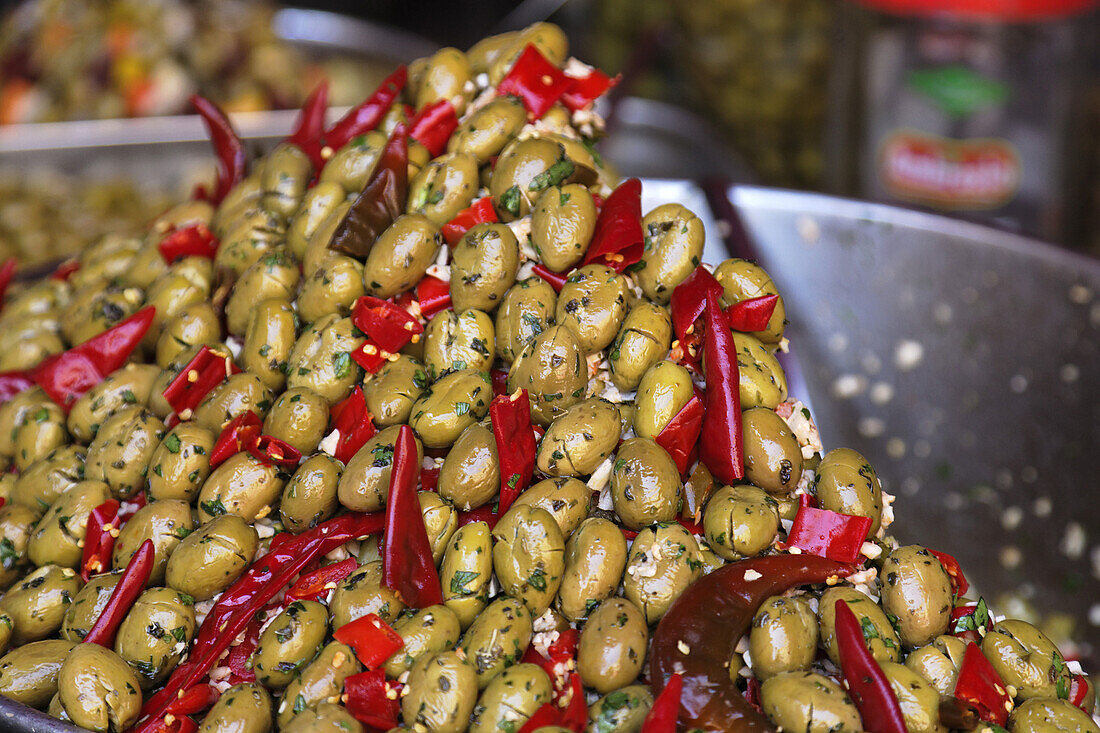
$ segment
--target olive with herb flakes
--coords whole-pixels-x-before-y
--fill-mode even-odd
[[[484,418],[488,411],[493,396],[491,384],[487,373],[473,369],[465,369],[448,373],[430,386],[413,405],[409,424],[420,437],[427,448],[442,448],[451,446],[468,426]]]
[[[645,617],[635,604],[626,599],[617,597],[605,600],[590,614],[581,632],[577,656],[577,670],[586,686],[591,687],[602,695],[630,684],[637,678],[644,662],[649,635]]]
[[[705,237],[703,223],[695,214],[680,204],[670,203],[658,207],[645,215],[642,222],[645,237],[643,255],[634,272],[635,279],[647,298],[660,304],[666,304],[670,301],[673,291],[701,262]]]
[[[337,641],[332,641],[325,646],[312,662],[307,665],[285,688],[282,699],[277,709],[277,722],[280,728],[286,726],[294,716],[308,708],[314,708],[333,697],[338,697],[342,692],[344,681],[347,677],[362,671],[362,667],[351,648]]]
[[[117,654],[96,644],[79,644],[74,648],[58,671],[57,687],[61,705],[70,720],[82,728],[103,733],[125,731],[139,719],[142,703],[142,696],[137,675]]]
[[[493,529],[493,567],[501,586],[506,593],[523,601],[533,617],[538,617],[549,607],[559,588],[564,568],[564,540],[555,519],[544,509],[526,505],[514,505],[500,520]]]
[[[147,479],[149,496],[155,500],[181,500],[190,503],[198,494],[201,487],[211,472],[210,455],[217,438],[213,431],[191,422],[183,422],[168,431],[150,458]]]
[[[86,471],[88,478],[106,482],[115,498],[123,499],[133,496],[145,488],[149,461],[158,446],[165,431],[164,423],[150,411],[137,404],[118,411],[105,421],[88,448],[88,461]]]
[[[257,532],[251,522],[233,514],[226,514],[214,517],[196,530],[185,534],[167,562],[166,581],[169,586],[199,600],[206,600],[223,591],[239,578],[254,559],[259,543]]]
[[[75,485],[58,498],[36,525],[27,543],[27,555],[35,565],[56,564],[63,567],[78,568],[82,557],[82,549],[89,513],[110,498],[110,490],[106,483],[98,481],[85,481]]]
[[[55,639],[46,639],[18,645],[0,658],[0,695],[35,708],[43,709],[58,692],[58,674],[61,667],[77,644],[70,641]]]
[[[424,336],[424,364],[433,380],[452,371],[468,369],[487,371],[492,365],[495,346],[495,329],[492,319],[483,311],[474,309],[459,311],[448,309],[434,316],[427,326]]]
[[[170,588],[150,588],[142,593],[130,608],[118,629],[114,650],[137,674],[142,690],[150,690],[164,682],[183,657],[194,635],[196,620],[193,604],[185,596]]]
[[[554,420],[547,429],[538,446],[536,465],[541,472],[550,476],[583,476],[592,474],[615,449],[620,437],[620,415],[615,405],[603,399],[593,398],[572,406]]]
[[[199,727],[200,733],[268,733],[273,727],[272,702],[270,695],[263,685],[256,683],[241,683],[226,689],[206,714]],[[361,729],[348,728],[348,733],[360,733]],[[318,709],[329,706],[324,702]]]
[[[377,614],[384,622],[392,623],[406,607],[398,594],[382,585],[382,564],[379,559],[361,565],[346,578],[339,582],[328,605],[334,630],[369,613]]]
[[[111,561],[115,569],[124,569],[134,554],[147,538],[153,542],[155,552],[153,568],[147,585],[158,585],[164,582],[167,565],[170,557],[183,539],[196,529],[190,506],[184,501],[165,500],[148,504],[140,508],[122,527],[116,540]]]
[[[491,530],[485,521],[476,521],[458,528],[452,536],[444,555],[439,574],[443,593],[444,605],[455,613],[462,629],[467,629],[479,615],[488,603],[490,583],[493,569]]]
[[[557,294],[545,280],[535,275],[515,283],[505,294],[496,313],[495,327],[496,335],[496,355],[508,364],[512,364],[526,346],[544,331],[554,325]]]
[[[553,272],[566,272],[584,257],[595,228],[597,213],[593,197],[585,186],[577,184],[548,187],[535,201],[531,221],[531,241],[541,261]]]
[[[592,492],[586,484],[576,478],[566,477],[544,479],[525,490],[515,500],[511,506],[526,505],[539,507],[545,510],[554,518],[564,538],[568,538],[582,521],[587,517],[592,503]]]
[[[570,535],[565,550],[563,576],[558,595],[558,607],[565,617],[575,622],[585,618],[602,601],[612,595],[619,584],[627,561],[627,544],[622,532],[610,520],[600,517],[589,517]]]
[[[404,615],[395,622],[393,630],[402,638],[405,645],[385,662],[384,668],[388,677],[397,678],[412,667],[422,656],[443,652],[454,648],[461,634],[461,629],[457,615],[445,605],[434,605],[419,610],[411,615]]]
[[[923,646],[947,630],[953,604],[952,588],[949,576],[937,558],[926,549],[918,545],[898,547],[886,557],[879,572],[879,578],[883,580],[881,603],[883,609],[897,619],[897,628],[901,641],[909,648]]]
[[[570,329],[585,352],[590,353],[604,349],[613,341],[626,316],[629,289],[625,278],[607,266],[592,264],[580,268],[570,275],[560,290],[555,313],[556,322]]]
[[[901,640],[885,611],[872,599],[861,591],[845,586],[838,586],[827,589],[822,595],[818,605],[818,613],[821,641],[829,657],[835,664],[839,664],[839,650],[836,636],[835,607],[839,600],[845,601],[859,622],[861,627],[866,645],[875,659],[881,662],[899,662],[901,654]]]
[[[402,697],[401,707],[403,719],[408,726],[418,725],[434,733],[460,733],[466,729],[477,699],[478,681],[477,675],[468,658],[454,651],[448,651],[433,655],[423,655],[410,671],[407,684],[408,693]]]
[[[647,685],[629,685],[608,693],[595,702],[589,709],[588,717],[590,733],[640,733],[644,722],[653,704],[653,696]]]
[[[653,440],[639,437],[626,440],[619,446],[611,476],[611,492],[615,511],[628,529],[637,530],[656,522],[668,522],[675,519],[679,504],[682,486],[678,469],[669,454]]]
[[[492,680],[479,697],[470,719],[469,733],[494,733],[498,730],[520,729],[540,707],[551,699],[552,693],[551,681],[546,672],[536,664],[522,663],[506,669]]]
[[[519,245],[515,235],[507,225],[495,223],[482,223],[470,228],[452,250],[450,293],[455,310],[477,309],[490,313],[499,306],[506,292],[515,283],[519,260]]]
[[[527,389],[532,408],[532,421],[543,426],[549,425],[555,417],[584,398],[588,380],[587,365],[578,340],[571,330],[558,324],[543,331],[524,347],[518,358],[514,361],[509,371],[507,387],[510,394],[522,389]]]
[[[266,627],[261,634],[253,656],[252,667],[259,681],[271,689],[281,689],[287,687],[297,674],[316,657],[322,646],[328,633],[329,619],[328,609],[322,604],[311,600],[295,600],[279,613]]]
[[[502,595],[478,614],[463,636],[459,646],[476,672],[478,688],[483,689],[503,670],[519,662],[527,648],[533,633],[533,619],[525,604],[518,599]]]
[[[53,635],[60,629],[69,606],[83,585],[80,577],[72,569],[51,565],[45,565],[34,570],[7,590],[0,600],[0,610],[15,622],[11,640],[17,646],[44,639]]]
[[[779,515],[776,502],[768,494],[758,487],[746,485],[722,487],[711,495],[703,515],[703,526],[705,535],[711,549],[726,560],[735,560],[758,555],[771,545],[779,528]]]
[[[290,355],[297,341],[298,316],[289,301],[279,298],[273,298],[256,303],[251,312],[244,336],[244,341],[239,358],[240,364],[244,369],[257,377],[264,386],[271,390],[282,390],[286,383]]]
[[[368,409],[375,423],[383,428],[401,424],[407,421],[411,413],[413,404],[430,384],[426,368],[417,358],[404,354],[398,354],[394,360],[386,362],[373,377],[363,385],[364,398]]]
[[[640,531],[632,544],[623,576],[623,595],[643,611],[646,621],[651,625],[656,623],[685,589],[702,574],[702,563],[695,538],[679,523],[658,523]]]
[[[298,534],[331,517],[340,506],[338,495],[338,483],[344,467],[337,459],[324,453],[318,453],[304,460],[298,467],[284,488],[279,506],[280,517],[285,528],[292,533]]]
[[[60,637],[73,642],[81,642],[101,615],[110,597],[121,578],[123,570],[100,573],[91,577],[75,596],[65,613],[64,619],[60,632]]]

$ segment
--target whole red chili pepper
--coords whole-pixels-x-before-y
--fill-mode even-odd
[[[6,292],[15,273],[17,266],[17,262],[16,258],[12,257],[5,260],[0,269],[0,311],[2,311],[4,304],[4,300]]]
[[[744,469],[739,378],[739,371],[734,341],[725,314],[720,308],[717,296],[713,291],[708,291],[704,319],[706,326],[703,355],[707,383],[705,412],[700,444],[700,458],[715,477],[726,484],[733,484],[744,475]]]
[[[622,75],[616,75],[613,79],[599,69],[592,69],[588,75],[583,77],[569,77],[570,83],[561,100],[568,109],[576,111],[587,107],[621,81]]]
[[[537,447],[530,420],[530,404],[527,391],[522,389],[512,394],[494,398],[489,409],[497,451],[500,470],[500,489],[499,514],[503,516],[515,500],[529,485],[533,474]]]
[[[555,291],[559,293],[569,277],[569,273],[559,274],[550,270],[542,264],[537,264],[532,267],[533,272],[549,284]]]
[[[365,334],[376,347],[390,353],[396,353],[413,339],[423,333],[424,329],[420,322],[405,309],[391,302],[365,295],[355,301],[351,315],[353,324]]]
[[[177,414],[189,420],[191,413],[214,387],[228,377],[241,371],[234,363],[230,354],[217,352],[204,345],[188,364],[184,367],[163,392],[164,398]]]
[[[157,246],[166,263],[171,264],[185,257],[197,256],[211,259],[215,257],[219,245],[219,241],[206,225],[200,223],[179,229],[175,229],[164,237]]]
[[[741,332],[754,332],[766,329],[775,309],[779,296],[774,294],[743,300],[729,307],[726,312],[732,329]]]
[[[383,730],[388,730],[399,725],[401,703],[400,692],[402,687],[398,682],[387,682],[384,669],[370,670],[347,677],[344,682],[344,692],[347,697],[346,705],[349,712],[364,725]]]
[[[352,648],[355,652],[357,658],[366,670],[371,670],[379,667],[404,646],[404,640],[376,614],[370,613],[336,629],[333,635],[334,639]]]
[[[547,60],[533,44],[528,44],[516,60],[511,69],[497,87],[497,94],[503,96],[515,96],[520,98],[528,112],[528,119],[533,120],[540,119],[562,96],[570,87],[572,82],[559,68]]]
[[[481,223],[493,223],[499,221],[490,197],[486,196],[480,199],[461,211],[447,223],[442,226],[440,231],[448,245],[452,246],[456,245],[470,228]]]
[[[109,649],[113,647],[114,639],[120,625],[136,599],[143,592],[152,573],[155,560],[155,549],[151,540],[146,539],[130,559],[102,612],[84,638],[83,642],[98,644]]]
[[[120,528],[119,513],[120,502],[112,498],[92,510],[89,514],[86,526],[81,564],[81,577],[86,583],[91,576],[104,572],[110,568],[115,539],[113,532]]]
[[[835,608],[835,626],[841,669],[851,698],[860,714],[864,729],[874,733],[908,733],[900,705],[887,677],[867,647],[860,623],[845,601],[839,599]]]
[[[1011,707],[1011,698],[1008,693],[1006,684],[986,657],[977,643],[970,641],[968,645],[958,672],[954,693],[955,697],[974,707],[983,721],[994,723],[1002,727],[1006,725]]]
[[[196,635],[188,660],[176,668],[162,689],[147,700],[142,711],[144,720],[134,729],[134,733],[149,733],[156,729],[172,700],[176,699],[179,691],[188,689],[202,680],[236,636],[244,630],[252,618],[307,565],[353,539],[357,539],[382,531],[384,519],[380,513],[348,513],[329,520],[306,532],[275,543],[274,538],[269,552],[251,566],[247,572],[224,592],[207,616]]]
[[[266,434],[259,434],[255,440],[244,441],[244,446],[250,455],[266,465],[272,466],[288,470],[295,468],[301,462],[302,454],[298,449],[285,441]]]
[[[341,581],[351,575],[358,568],[358,563],[355,558],[348,558],[341,561],[324,566],[310,573],[302,575],[288,590],[285,597],[289,600],[317,600],[325,595]]]
[[[674,289],[670,302],[670,311],[674,332],[678,340],[683,341],[687,338],[689,328],[702,316],[706,306],[708,294],[712,293],[720,299],[724,291],[722,286],[706,268],[700,265],[679,285]]]
[[[620,273],[640,260],[644,251],[644,236],[642,228],[641,201],[642,184],[638,178],[631,178],[621,184],[610,194],[597,218],[592,237],[583,264],[603,263]]]
[[[683,684],[682,674],[672,674],[667,684],[655,700],[642,725],[641,733],[675,733],[680,704],[680,700]]]
[[[800,506],[788,535],[787,545],[844,563],[856,563],[860,556],[860,551],[873,523],[870,517],[855,516],[806,506]]]
[[[417,496],[417,480],[420,467],[413,429],[402,424],[395,444],[392,462],[390,487],[386,504],[384,542],[382,553],[382,585],[398,593],[407,606],[421,608],[442,603],[442,591]]]
[[[407,82],[407,68],[402,64],[390,76],[385,79],[370,97],[358,106],[350,110],[324,133],[324,144],[335,150],[340,149],[355,137],[374,130],[382,120]]]
[[[416,292],[421,314],[424,318],[429,319],[437,313],[443,311],[451,306],[449,283],[430,275],[426,275],[416,286]]]
[[[655,440],[674,460],[681,475],[685,474],[691,464],[704,419],[704,407],[702,401],[695,395],[658,434]]]
[[[219,204],[232,188],[244,180],[246,173],[246,156],[244,146],[225,113],[213,102],[198,95],[191,95],[190,101],[205,123],[216,155],[217,163],[217,176],[212,201],[214,205]]]
[[[259,437],[262,426],[260,419],[254,412],[248,411],[238,416],[225,425],[211,450],[209,458],[209,464],[211,468],[218,466],[233,455],[244,450],[249,450]]]
[[[321,155],[322,143],[322,138],[324,134],[324,121],[328,99],[328,81],[322,81],[310,94],[303,103],[294,131],[285,139],[286,143],[298,147],[311,160],[315,172],[319,172],[323,166],[325,162]]]
[[[24,390],[34,386],[34,382],[29,373],[31,372],[24,370],[0,373],[0,404],[3,404]]]
[[[347,397],[332,408],[332,420],[333,428],[339,431],[340,436],[334,455],[336,459],[346,464],[357,451],[377,432],[366,406],[365,399],[361,386],[357,385]]]
[[[394,129],[368,182],[336,229],[329,243],[329,248],[364,261],[378,238],[399,216],[405,213],[408,179],[408,155],[406,127],[400,122]]]
[[[930,549],[929,552],[938,559],[949,576],[955,598],[964,596],[969,589],[969,584],[956,558],[949,554]]]
[[[155,314],[155,307],[148,305],[110,329],[62,353],[48,357],[30,371],[32,378],[46,393],[55,402],[67,412],[76,400],[108,375],[123,366],[148,331]]]
[[[749,705],[730,678],[728,662],[739,640],[748,630],[756,610],[769,597],[796,587],[850,574],[851,567],[812,555],[777,555],[738,561],[715,570],[687,587],[661,619],[653,636],[650,653],[650,685],[658,695],[674,672],[683,674],[680,720],[685,729],[695,728],[732,733],[772,730],[766,720]]]
[[[429,152],[433,158],[442,154],[446,149],[448,141],[459,123],[453,104],[448,99],[440,99],[418,111],[410,121],[409,136],[422,144]]]

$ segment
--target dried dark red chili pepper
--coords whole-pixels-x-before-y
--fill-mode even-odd
[[[744,467],[739,377],[736,349],[726,316],[719,306],[718,298],[713,291],[708,291],[704,319],[706,327],[704,338],[703,360],[707,384],[704,419],[700,445],[700,458],[715,477],[726,484],[733,484],[744,475]]]
[[[194,256],[211,259],[215,257],[220,242],[206,225],[200,223],[172,231],[163,238],[157,246],[166,263],[171,264],[182,258]]]
[[[241,371],[233,362],[231,355],[217,352],[204,345],[192,360],[184,367],[163,392],[164,398],[177,414],[189,419],[190,414],[213,388],[226,378]]]
[[[262,423],[259,417],[251,410],[238,416],[225,425],[210,452],[209,463],[211,468],[216,467],[235,454],[244,450],[248,450],[259,438],[262,427]]]
[[[347,397],[332,408],[332,423],[335,430],[339,431],[340,437],[335,450],[334,457],[346,464],[357,451],[377,432],[366,406],[365,399],[361,386],[357,385]]]
[[[29,373],[31,372],[24,370],[0,373],[0,404],[3,404],[21,392],[34,386],[34,382]]]
[[[395,128],[381,154],[370,179],[337,227],[328,246],[332,249],[361,260],[366,258],[378,237],[392,224],[395,219],[405,213],[407,191],[408,163],[407,136],[405,125],[400,122]]]
[[[620,273],[640,260],[644,251],[644,234],[642,228],[641,199],[642,186],[639,179],[631,178],[619,185],[608,197],[597,218],[592,237],[584,261],[585,265],[596,263],[605,264]]]
[[[363,295],[354,303],[351,316],[353,324],[368,337],[371,342],[380,349],[390,353],[397,352],[425,330],[419,321],[403,308],[393,303],[370,296]]]
[[[355,652],[357,658],[366,670],[372,670],[381,666],[395,653],[404,647],[404,640],[385,621],[375,614],[370,613],[336,629],[333,635],[334,639],[352,648]]]
[[[196,714],[212,706],[220,697],[218,690],[210,685],[205,683],[196,685],[177,697],[168,707],[167,713],[173,715],[191,715]]]
[[[252,565],[244,575],[224,592],[205,619],[194,640],[188,660],[177,667],[161,690],[148,699],[141,711],[145,719],[134,728],[134,733],[150,733],[156,729],[172,700],[176,699],[180,690],[185,690],[200,682],[229,646],[233,639],[245,629],[252,618],[307,565],[349,541],[380,532],[385,522],[381,514],[348,513],[329,520],[297,536],[291,536],[276,543],[274,537],[268,553]]]
[[[356,107],[350,110],[324,133],[324,144],[334,150],[340,149],[355,137],[376,129],[407,82],[407,69],[403,64],[386,78],[369,98]]]
[[[852,571],[848,566],[812,555],[778,555],[739,561],[721,567],[688,586],[662,618],[653,636],[650,654],[650,684],[655,694],[659,694],[675,671],[684,675],[679,719],[685,729],[697,727],[710,731],[737,733],[772,730],[767,721],[749,705],[729,677],[728,662],[739,640],[748,630],[756,609],[769,597],[806,584],[821,583],[833,576],[847,576]]]
[[[302,457],[301,451],[285,441],[266,434],[260,434],[253,440],[243,441],[244,446],[250,455],[266,465],[277,467],[286,470],[290,470],[297,467]]]
[[[675,733],[679,714],[680,700],[683,683],[682,676],[678,674],[672,674],[664,688],[656,698],[642,725],[641,733]]]
[[[531,424],[531,409],[527,391],[522,389],[512,394],[494,398],[489,409],[497,451],[500,470],[500,483],[499,515],[505,514],[515,500],[530,483],[534,469],[537,447]]]
[[[726,312],[732,329],[741,332],[750,332],[763,331],[773,315],[779,296],[774,294],[743,300],[729,307]]]
[[[949,576],[951,583],[954,595],[957,598],[964,596],[969,589],[969,584],[956,558],[949,554],[930,549],[929,552],[938,559]]]
[[[30,371],[32,378],[46,393],[55,402],[67,412],[78,398],[100,382],[108,375],[123,366],[148,331],[155,314],[155,307],[147,306],[106,331],[65,352],[48,357]]]
[[[677,339],[683,341],[688,337],[688,331],[703,314],[706,306],[708,294],[713,294],[720,299],[724,291],[723,287],[706,268],[700,265],[679,285],[674,289],[670,303],[670,311],[674,332]]]
[[[569,110],[577,111],[587,107],[621,81],[622,74],[611,77],[601,70],[593,68],[587,76],[581,77],[567,77],[571,80],[569,86],[560,99]]]
[[[18,264],[16,258],[12,257],[6,260],[0,268],[0,310],[2,310],[4,305],[4,300],[6,292],[15,273]]]
[[[80,270],[82,263],[78,260],[74,259],[70,259],[61,264],[51,273],[50,278],[54,280],[66,281],[70,278],[72,274]]]
[[[491,197],[485,196],[461,211],[451,220],[441,227],[441,233],[448,245],[453,246],[457,244],[469,229],[480,223],[493,223],[499,221],[492,203]]]
[[[975,708],[983,721],[994,723],[1003,727],[1007,722],[1012,701],[1008,693],[1006,684],[986,657],[977,643],[970,641],[959,669],[954,691],[954,696]]]
[[[118,520],[120,503],[112,498],[91,510],[87,521],[80,569],[82,578],[86,583],[91,576],[104,572],[110,568],[115,540],[114,532],[118,531],[120,524]]]
[[[324,164],[321,152],[324,132],[324,119],[328,104],[328,81],[322,81],[310,94],[304,101],[293,132],[285,139],[286,143],[298,147],[311,160],[315,172],[320,171]]]
[[[532,267],[533,272],[549,284],[555,291],[559,293],[567,280],[570,273],[556,273],[541,264],[537,264]]]
[[[402,424],[394,447],[389,492],[386,503],[384,541],[382,552],[382,585],[398,593],[407,606],[422,608],[442,602],[442,592],[417,495],[417,480],[420,468],[415,438],[409,426]]]
[[[449,283],[431,275],[427,275],[416,285],[416,295],[421,315],[428,320],[437,313],[443,311],[451,306]]]
[[[836,635],[842,673],[847,685],[849,695],[859,712],[864,729],[878,733],[908,733],[899,702],[885,674],[867,647],[860,623],[845,601],[839,600],[835,607]]]
[[[346,708],[361,724],[382,730],[389,730],[398,726],[400,722],[400,694],[402,687],[399,683],[386,681],[384,669],[370,670],[347,677],[344,682],[344,693],[347,697]]]
[[[99,644],[109,649],[113,647],[115,636],[120,625],[136,599],[145,589],[153,569],[155,558],[155,552],[153,542],[147,539],[139,547],[129,561],[101,613],[84,638],[83,642]]]
[[[807,552],[845,563],[856,563],[860,556],[860,551],[873,523],[872,518],[851,515],[805,506],[800,506],[788,535],[786,544],[790,547],[796,547]]]
[[[210,136],[217,160],[217,175],[214,191],[211,197],[213,205],[219,204],[232,188],[244,180],[246,173],[246,156],[243,144],[225,113],[214,102],[197,95],[192,95],[189,100],[203,120]]]
[[[571,87],[572,81],[557,67],[546,59],[533,44],[528,44],[516,60],[511,69],[497,87],[497,94],[503,96],[516,96],[523,102],[530,120],[540,119],[562,96]]]
[[[429,152],[433,158],[442,154],[446,149],[448,141],[458,125],[458,119],[453,105],[448,99],[440,99],[418,111],[411,119],[409,125],[409,136],[422,144]]]
[[[348,558],[341,561],[327,565],[307,574],[303,574],[291,587],[286,593],[286,599],[291,600],[317,600],[336,587],[336,584],[352,574],[359,565],[354,558]]]
[[[704,406],[702,400],[693,395],[692,399],[679,411],[654,439],[673,459],[681,475],[686,473],[696,453],[696,448],[704,418]]]

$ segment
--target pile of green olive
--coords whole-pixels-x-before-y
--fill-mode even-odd
[[[218,206],[191,200],[166,211],[143,238],[108,237],[86,249],[74,274],[13,289],[0,316],[0,333],[20,333],[4,351],[23,368],[103,331],[150,304],[156,320],[134,358],[81,397],[66,413],[35,386],[0,406],[0,533],[0,693],[92,731],[124,731],[185,657],[210,604],[242,575],[279,532],[301,533],[344,511],[376,512],[385,509],[398,430],[411,425],[424,472],[438,471],[438,490],[418,493],[444,603],[412,609],[384,583],[378,537],[344,545],[327,560],[355,559],[357,567],[321,599],[271,604],[249,664],[256,681],[228,686],[226,666],[215,666],[209,679],[223,694],[201,720],[201,731],[358,733],[364,726],[344,707],[344,679],[363,670],[354,650],[333,639],[333,631],[372,612],[394,627],[405,645],[383,665],[388,678],[401,682],[401,731],[516,731],[553,696],[556,681],[540,665],[521,662],[530,644],[542,652],[568,628],[580,629],[574,668],[584,685],[591,732],[639,731],[654,699],[645,680],[653,628],[690,584],[731,561],[786,552],[780,545],[805,493],[824,509],[871,518],[863,571],[850,579],[767,599],[728,665],[732,685],[755,677],[764,714],[782,730],[859,731],[860,715],[837,679],[836,600],[848,602],[900,701],[910,732],[947,731],[938,714],[941,696],[951,693],[966,644],[948,630],[955,601],[946,569],[921,546],[900,546],[887,534],[893,515],[874,470],[852,449],[823,452],[807,412],[790,399],[776,351],[784,346],[782,299],[765,330],[736,334],[746,478],[735,486],[722,486],[700,462],[684,478],[656,437],[692,398],[702,376],[685,367],[668,312],[673,290],[701,263],[704,235],[700,219],[676,203],[645,213],[642,263],[624,273],[583,261],[598,217],[596,203],[615,183],[588,144],[599,123],[557,105],[532,125],[518,100],[490,93],[523,48],[532,43],[556,66],[569,64],[566,38],[556,26],[539,24],[461,50],[445,49],[410,66],[410,82],[379,128],[334,151],[314,185],[310,159],[289,143],[272,150]],[[446,152],[435,159],[411,141],[407,206],[362,260],[329,248],[335,230],[366,183],[406,103],[421,107],[450,98],[461,118]],[[1064,699],[1073,672],[1043,632],[1021,621],[1001,620],[986,633],[980,647],[1014,694],[1013,732],[1092,730],[1092,682],[1077,708]],[[424,334],[369,375],[349,356],[365,342],[349,315],[358,297],[402,295],[429,273],[449,281],[452,307],[424,320]],[[534,482],[497,521],[460,523],[461,514],[495,504],[501,488],[500,462],[488,412],[493,393],[491,369],[507,373],[507,391],[528,390],[533,423],[541,430]],[[156,549],[150,584],[129,610],[111,649],[84,642],[132,555],[148,539]],[[233,356],[241,372],[225,377],[179,425],[162,393],[205,344]],[[300,450],[304,460],[288,471],[240,451],[212,469],[210,455],[223,426],[249,410],[262,417],[262,432]],[[130,502],[143,493],[147,501],[118,531],[110,568],[83,584],[79,572],[89,513],[109,498]],[[378,431],[345,464],[333,457],[329,411],[359,384]],[[731,258],[714,268],[725,306],[777,292],[771,278],[756,264]],[[221,240],[216,256],[165,263],[157,246],[166,231],[206,224]],[[482,196],[490,196],[500,222],[476,225],[450,250],[439,228]],[[564,159],[575,167],[571,179],[539,187],[539,176]],[[531,271],[535,264],[570,275],[559,292]]]

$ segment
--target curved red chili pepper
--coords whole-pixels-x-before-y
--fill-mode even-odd
[[[739,370],[735,346],[725,313],[720,308],[717,295],[712,291],[707,291],[707,303],[704,313],[706,328],[703,353],[707,384],[704,419],[700,445],[700,458],[715,477],[726,484],[732,484],[744,476],[744,463],[740,399]]]
[[[235,364],[230,354],[222,354],[204,345],[196,355],[180,372],[162,393],[165,399],[177,414],[189,419],[190,414],[213,388],[226,378],[241,371]]]
[[[107,648],[112,648],[118,628],[138,597],[143,592],[152,573],[155,560],[155,549],[151,540],[146,539],[130,559],[102,612],[84,638],[83,642],[98,644]]]
[[[839,600],[836,605],[835,618],[836,633],[841,669],[848,688],[849,695],[860,714],[864,729],[877,733],[908,733],[900,705],[887,677],[867,647],[860,623],[845,601]]]
[[[650,654],[651,688],[658,695],[675,672],[683,675],[680,720],[684,727],[732,733],[772,730],[766,720],[750,706],[730,679],[728,663],[738,641],[748,630],[756,610],[769,597],[803,585],[824,582],[832,576],[842,577],[850,574],[852,568],[827,559],[808,555],[777,555],[735,562],[711,572],[689,586],[672,605],[660,622],[653,636]]]
[[[196,714],[212,706],[221,697],[217,689],[208,684],[199,684],[191,688],[169,705],[167,713],[174,715],[191,715]]]
[[[773,294],[741,301],[729,307],[726,312],[732,329],[741,332],[755,332],[764,330],[773,315],[779,296]]]
[[[348,397],[332,407],[332,427],[340,432],[340,437],[335,450],[334,457],[345,464],[377,432],[366,406],[365,399],[361,386],[357,385]]]
[[[86,583],[91,576],[104,572],[110,568],[115,539],[112,530],[118,530],[121,523],[118,519],[120,502],[112,498],[90,511],[87,521],[80,569],[82,578]]]
[[[34,386],[34,382],[30,375],[30,371],[20,370],[0,373],[0,404],[3,404],[24,390]]]
[[[66,281],[70,278],[72,274],[80,270],[82,264],[79,260],[71,259],[60,264],[49,277],[54,280]]]
[[[328,246],[332,249],[362,260],[366,259],[376,240],[393,222],[397,217],[405,213],[408,179],[408,153],[406,127],[400,122],[395,128],[381,154],[370,179],[335,230]]]
[[[382,120],[407,82],[407,69],[403,64],[383,81],[375,92],[366,100],[358,106],[350,110],[324,133],[324,143],[335,151],[341,148],[355,137],[374,130]]]
[[[420,468],[415,439],[410,426],[402,425],[396,440],[392,459],[391,480],[386,505],[382,558],[382,585],[398,593],[406,604],[416,609],[442,603],[442,591],[417,496],[417,481]]]
[[[217,176],[211,203],[217,205],[222,201],[228,192],[245,178],[247,161],[243,144],[225,113],[213,102],[198,95],[191,95],[190,101],[203,120],[210,136],[217,160]]]
[[[258,439],[262,428],[262,423],[259,417],[251,410],[238,416],[225,425],[210,452],[209,461],[211,468],[216,467],[235,454],[244,450],[250,450]]]
[[[537,446],[531,425],[529,396],[526,390],[522,389],[513,394],[494,398],[489,409],[498,457],[500,476],[499,514],[503,515],[530,483],[534,470]]]
[[[640,261],[644,248],[644,234],[642,228],[641,199],[642,185],[639,179],[631,178],[619,185],[608,197],[597,218],[592,237],[583,264],[602,263],[619,272]]]
[[[488,504],[475,509],[464,512],[459,512],[457,526],[460,527],[476,522],[482,521],[487,523],[491,530],[499,520],[500,516],[497,512],[493,504]]]
[[[327,565],[307,574],[303,574],[291,587],[286,593],[286,598],[290,600],[317,600],[335,588],[335,584],[349,576],[358,568],[358,563],[355,558],[348,558],[341,561]]]
[[[683,684],[682,675],[675,673],[670,676],[668,683],[654,701],[653,705],[643,721],[641,733],[675,733],[677,720],[679,713],[681,693]]]
[[[537,264],[532,267],[533,272],[549,284],[559,294],[561,290],[571,273],[557,273],[552,271],[548,268],[541,264]]]
[[[682,282],[674,289],[670,302],[670,312],[674,332],[678,340],[683,341],[688,335],[687,331],[702,315],[706,305],[708,294],[714,293],[719,299],[725,291],[707,268],[700,265]]]
[[[286,143],[296,146],[310,158],[315,172],[320,170],[325,162],[321,155],[322,143],[322,138],[324,134],[324,119],[327,108],[328,94],[328,81],[322,81],[310,94],[303,103],[295,129],[285,140]]]
[[[702,427],[704,416],[704,407],[702,401],[695,395],[658,434],[655,440],[674,460],[681,475],[686,473],[691,463]]]
[[[347,697],[346,707],[351,714],[364,725],[373,729],[388,730],[398,727],[400,720],[401,701],[400,692],[403,686],[396,682],[387,681],[384,669],[375,669],[349,676],[344,680],[344,693]]]
[[[949,576],[954,594],[956,598],[964,596],[970,587],[958,561],[952,555],[930,549],[929,552],[940,561]]]
[[[15,273],[17,266],[17,262],[16,258],[12,257],[6,260],[0,268],[0,311],[2,311],[4,304],[4,300],[6,292]]]
[[[410,121],[409,136],[422,144],[429,152],[433,158],[442,154],[446,149],[448,141],[458,125],[458,119],[453,105],[448,99],[440,99],[418,111]]]
[[[166,263],[171,264],[184,257],[196,256],[211,259],[215,257],[219,245],[219,241],[205,224],[198,223],[181,229],[177,229],[166,235],[157,246]]]

